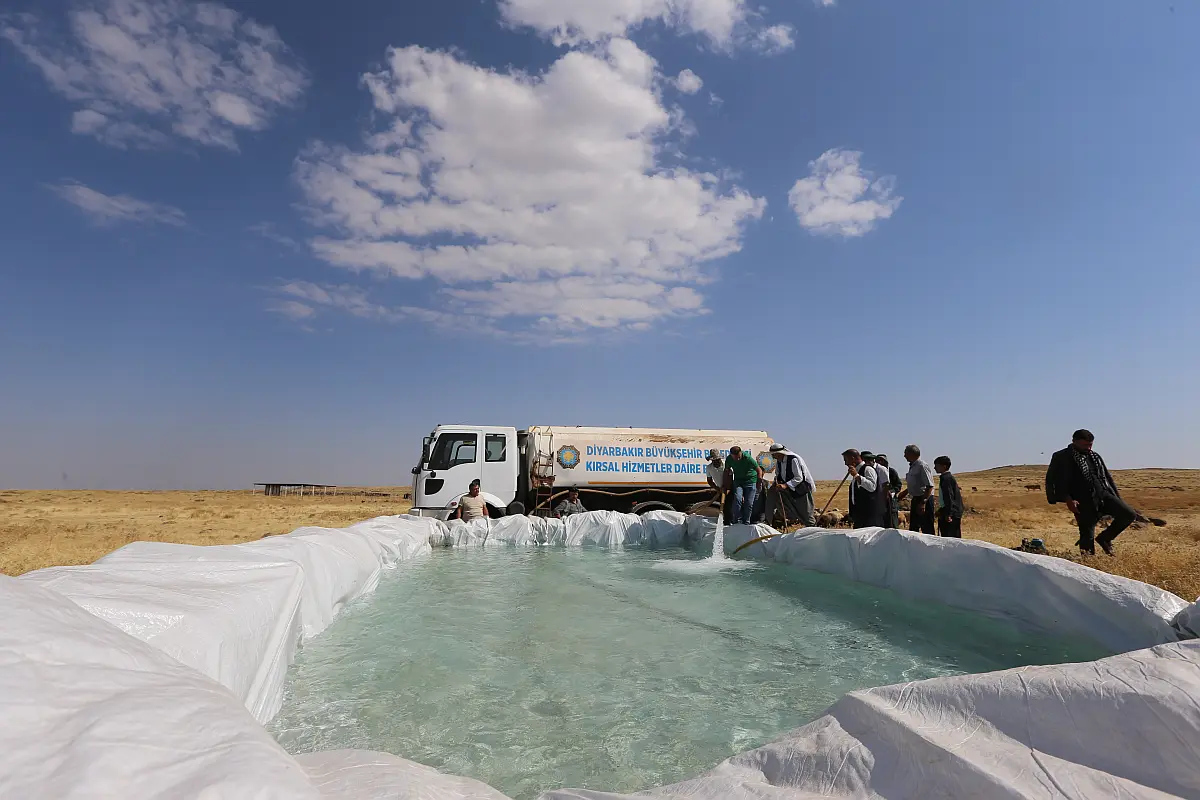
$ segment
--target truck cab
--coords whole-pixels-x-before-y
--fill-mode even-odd
[[[502,517],[506,508],[517,496],[520,458],[517,430],[511,427],[487,427],[456,425],[439,425],[423,442],[420,462],[413,469],[413,505],[412,514],[447,519],[455,513],[460,498],[467,494],[471,481],[480,480],[481,492],[492,516]]]

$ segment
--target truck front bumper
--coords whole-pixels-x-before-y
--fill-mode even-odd
[[[408,513],[413,516],[434,518],[443,521],[448,521],[453,513],[454,509],[438,508],[413,508]]]

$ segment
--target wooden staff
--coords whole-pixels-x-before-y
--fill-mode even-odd
[[[835,491],[820,513],[824,515],[842,487],[846,482],[849,477],[849,471],[843,477],[841,482],[835,490]]]

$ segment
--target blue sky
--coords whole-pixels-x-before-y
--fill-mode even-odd
[[[1200,111],[1200,9],[1191,4],[1066,1],[896,3],[892,0],[676,0],[448,0],[432,3],[362,0],[349,9],[307,0],[14,2],[0,24],[0,278],[0,488],[225,488],[267,479],[379,484],[406,482],[422,436],[437,423],[617,425],[765,429],[803,454],[820,477],[837,477],[846,446],[898,453],[909,440],[953,457],[959,470],[1044,460],[1080,425],[1093,429],[1111,466],[1197,466],[1200,426],[1188,411],[1200,393],[1198,358]]]

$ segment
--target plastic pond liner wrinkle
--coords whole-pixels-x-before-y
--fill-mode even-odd
[[[0,797],[108,798],[503,798],[495,789],[382,753],[344,750],[290,757],[261,726],[278,712],[287,670],[300,640],[320,634],[345,605],[374,590],[383,571],[442,546],[686,546],[701,554],[711,547],[713,521],[656,511],[641,517],[594,511],[562,521],[519,517],[450,524],[405,516],[374,519],[343,529],[310,528],[244,545],[205,548],[153,543],[132,544],[88,566],[50,569],[0,581],[5,623],[0,632]],[[1197,631],[1198,607],[1157,588],[1056,559],[1011,551],[986,544],[869,528],[863,531],[799,531],[750,546],[744,557],[842,576],[906,596],[1011,619],[1052,632],[1083,634],[1119,655],[1095,661],[926,680],[848,693],[818,719],[763,747],[732,757],[702,776],[648,792],[652,797],[725,798],[887,797],[891,798],[1200,797],[1200,640],[1178,641]],[[723,533],[726,553],[770,530],[729,525]],[[546,798],[625,797],[596,791],[548,791]]]

